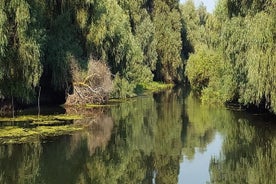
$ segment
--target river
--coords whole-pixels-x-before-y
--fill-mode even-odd
[[[233,111],[222,108],[201,105],[198,99],[184,90],[178,89],[138,97],[108,107],[92,109],[86,114],[84,119],[74,121],[73,123],[86,125],[85,130],[63,136],[50,137],[19,144],[0,144],[0,184],[7,184],[121,184],[178,184],[200,184],[211,183],[218,184],[222,183],[249,184],[276,184],[276,121],[275,116],[264,114],[249,114],[245,112]]]

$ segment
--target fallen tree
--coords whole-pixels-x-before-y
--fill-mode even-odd
[[[90,59],[88,65],[87,70],[83,70],[78,66],[76,62],[72,61],[71,65],[71,69],[73,78],[73,94],[69,94],[66,101],[66,105],[73,105],[98,104],[102,104],[107,102],[109,94],[112,90],[112,86],[111,73],[107,65],[103,62]]]

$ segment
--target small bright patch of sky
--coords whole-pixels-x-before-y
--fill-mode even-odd
[[[206,7],[208,12],[212,13],[215,7],[216,1],[218,0],[194,0],[195,6],[198,7],[202,2]],[[187,1],[185,0],[180,0],[180,3],[184,3]]]

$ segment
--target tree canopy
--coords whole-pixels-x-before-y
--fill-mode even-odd
[[[188,0],[182,5],[179,1],[157,0],[97,0],[59,0],[43,2],[36,0],[3,0],[0,4],[0,100],[10,101],[14,99],[19,103],[33,103],[41,89],[42,99],[46,102],[52,99],[53,102],[64,103],[67,95],[73,92],[74,73],[73,66],[78,66],[81,73],[87,73],[90,59],[101,62],[109,68],[114,87],[111,96],[116,97],[129,97],[135,94],[141,83],[147,83],[154,80],[169,83],[183,84],[187,77],[191,85],[201,96],[203,102],[222,104],[233,102],[242,104],[246,106],[256,106],[276,112],[276,63],[275,54],[276,44],[275,29],[276,25],[275,0],[263,1],[254,0],[250,1],[219,0],[213,13],[209,13],[203,5],[195,7],[192,0]]]
[[[223,103],[236,102],[240,103],[247,107],[254,106],[276,112],[276,100],[275,75],[276,63],[275,56],[276,40],[275,34],[276,26],[275,11],[276,1],[246,1],[220,0],[214,13],[208,15],[204,25],[195,24],[197,19],[189,17],[194,16],[198,18],[202,10],[198,9],[188,14],[191,15],[184,18],[187,22],[188,37],[192,42],[195,48],[195,52],[189,58],[186,69],[186,73],[190,81],[192,88],[196,89],[201,95],[202,100],[206,102],[213,102],[223,104]],[[183,6],[182,11],[185,11],[191,5],[188,3]]]
[[[113,96],[118,97],[124,97],[131,96],[135,91],[136,86],[140,83],[146,83],[155,80],[166,82],[181,82],[184,78],[184,61],[181,57],[182,45],[181,33],[182,29],[181,14],[179,10],[179,3],[175,1],[155,0],[151,1],[117,0],[97,1],[91,0],[85,1],[59,0],[42,2],[37,0],[5,0],[0,2],[0,89],[1,99],[8,100],[15,97],[18,102],[32,103],[37,95],[39,85],[43,95],[57,96],[61,98],[66,98],[66,94],[72,89],[73,73],[71,65],[77,64],[83,71],[87,70],[88,62],[90,58],[107,64],[114,80],[114,89]]]

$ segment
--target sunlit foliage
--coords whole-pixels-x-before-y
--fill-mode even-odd
[[[276,61],[274,56],[276,43],[275,36],[275,1],[244,1],[220,0],[213,15],[209,15],[203,28],[193,23],[193,19],[185,18],[189,23],[187,30],[192,29],[195,33],[191,31],[188,32],[195,41],[192,42],[195,46],[195,53],[189,58],[187,66],[186,73],[191,83],[192,87],[201,93],[202,100],[207,103],[218,102],[222,103],[231,102],[237,102],[246,106],[253,105],[275,112],[276,96],[275,79],[276,81],[275,71]],[[208,36],[199,29],[204,29]],[[194,35],[200,34],[200,38]],[[213,55],[217,55],[215,60]],[[199,14],[199,8],[196,12]],[[192,6],[188,4],[185,6]]]
[[[114,80],[114,97],[129,97],[133,95],[138,84],[150,82],[154,79],[164,82],[183,82],[184,66],[181,56],[183,51],[182,32],[186,32],[181,25],[181,19],[178,1],[171,2],[162,0],[151,1],[117,0],[101,0],[97,1],[91,0],[63,0],[49,1],[27,0],[4,0],[0,5],[0,92],[2,100],[11,101],[14,97],[16,102],[24,103],[29,102],[33,104],[41,90],[42,102],[64,103],[68,93],[73,93],[73,73],[70,66],[73,60],[83,70],[87,69],[89,57],[107,63],[111,71],[111,76]]]
[[[155,0],[154,3],[153,20],[155,27],[155,37],[157,41],[157,52],[158,56],[156,70],[155,74],[155,78],[167,82],[174,82],[172,81],[178,82],[183,80],[183,63],[181,59],[181,49],[182,45],[181,36],[181,20],[178,2],[176,1],[170,2],[162,0]]]

